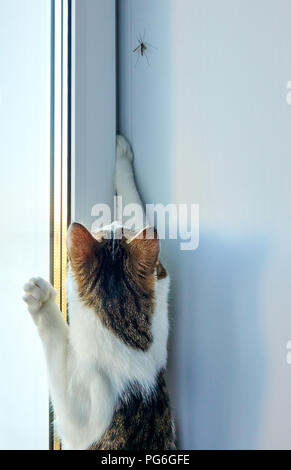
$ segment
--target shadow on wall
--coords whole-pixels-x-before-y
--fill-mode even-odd
[[[178,243],[168,241],[165,248],[172,279],[172,287],[170,303],[172,323],[170,341],[169,380],[180,449],[224,449],[255,448],[258,427],[260,422],[262,400],[264,384],[264,347],[259,315],[260,278],[266,257],[266,244],[260,240],[215,238],[212,233],[203,233],[200,237],[200,245],[197,251],[180,252]],[[175,272],[171,267],[176,266]]]

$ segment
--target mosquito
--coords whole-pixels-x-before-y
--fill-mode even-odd
[[[145,38],[145,30],[143,36],[140,35],[137,37],[138,45],[134,50],[133,48],[133,53],[138,53],[138,57],[136,62],[136,66],[140,58],[141,57],[145,57],[147,61],[148,65],[150,65],[149,59],[148,58],[147,51],[151,48],[156,49],[154,46],[144,40]]]

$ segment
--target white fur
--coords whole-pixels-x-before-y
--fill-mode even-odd
[[[111,422],[117,399],[130,383],[138,382],[146,395],[154,388],[157,374],[166,364],[167,356],[168,321],[167,304],[169,277],[155,282],[155,307],[152,322],[153,343],[146,352],[138,351],[128,346],[106,328],[102,324],[94,310],[86,306],[79,297],[75,281],[69,269],[67,281],[70,327],[66,324],[56,303],[56,291],[50,284],[40,278],[31,279],[24,287],[26,295],[24,299],[35,322],[42,340],[47,362],[51,394],[60,436],[65,449],[86,449],[99,440]],[[128,153],[129,146],[123,138],[118,138],[122,145],[117,145],[116,179],[124,180],[126,174],[121,174],[125,169],[127,178],[133,155]],[[133,177],[123,188],[123,194],[128,201],[128,194],[124,194],[128,188],[131,197],[139,198]],[[127,159],[127,163],[118,164],[119,158]]]
[[[122,196],[122,208],[117,204],[117,216],[118,220],[122,220],[122,209],[129,204],[135,204],[141,207],[143,215],[143,226],[137,226],[136,229],[139,230],[145,227],[149,222],[143,209],[143,204],[137,188],[135,182],[133,167],[132,163],[133,161],[133,156],[131,148],[129,144],[123,136],[117,136],[116,149],[116,158],[115,181],[115,191],[118,196]]]

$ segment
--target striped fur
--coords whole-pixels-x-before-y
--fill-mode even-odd
[[[91,446],[89,450],[139,450],[143,449],[150,450],[172,450],[176,448],[174,440],[173,426],[171,416],[169,398],[165,381],[165,372],[161,371],[157,379],[156,391],[149,397],[145,399],[138,386],[129,388],[119,399],[115,413],[109,427],[99,441]]]

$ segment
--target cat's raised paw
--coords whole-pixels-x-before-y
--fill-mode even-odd
[[[29,312],[33,314],[40,312],[44,305],[51,300],[54,300],[56,296],[56,290],[52,287],[50,283],[39,277],[31,278],[24,286],[24,290],[25,294],[22,299],[26,302]]]
[[[130,145],[126,139],[123,136],[119,135],[116,138],[116,159],[126,158],[127,159],[131,162],[133,161],[133,154]]]

